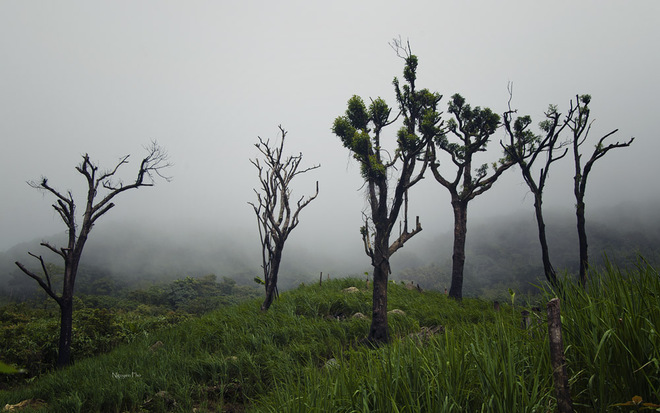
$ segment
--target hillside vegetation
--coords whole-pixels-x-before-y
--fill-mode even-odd
[[[267,314],[259,311],[259,300],[252,300],[168,327],[134,336],[129,344],[117,347],[109,353],[83,359],[68,368],[39,376],[30,384],[0,392],[0,406],[31,400],[32,410],[57,412],[234,411],[306,412],[343,411],[417,412],[472,411],[513,412],[552,411],[555,406],[544,303],[557,294],[547,288],[538,303],[525,303],[514,295],[495,312],[492,302],[477,299],[449,300],[444,294],[413,289],[392,282],[389,287],[389,309],[394,310],[389,319],[393,343],[374,349],[363,342],[369,327],[371,295],[362,279],[340,279],[301,287],[282,294]],[[624,272],[612,266],[594,277],[587,292],[566,281],[561,296],[565,347],[572,395],[577,411],[620,411],[616,405],[640,396],[644,402],[660,402],[660,278],[656,270],[642,262],[635,268]],[[523,330],[521,311],[540,303],[543,311],[533,311],[531,325]],[[349,287],[358,287],[356,292],[345,291]]]

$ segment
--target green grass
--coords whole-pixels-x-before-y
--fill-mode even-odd
[[[235,411],[280,412],[426,412],[539,412],[554,411],[555,404],[544,311],[535,313],[531,328],[521,329],[521,307],[505,305],[495,313],[492,303],[472,298],[457,302],[440,293],[415,291],[391,283],[388,292],[389,309],[399,308],[406,313],[389,315],[392,344],[373,349],[360,344],[368,332],[370,320],[351,317],[358,312],[371,315],[371,293],[359,279],[337,279],[283,293],[266,314],[259,311],[259,299],[227,308],[145,335],[102,355],[81,360],[69,368],[42,375],[28,385],[0,392],[0,407],[27,399],[43,399],[49,412]],[[659,402],[660,378],[660,280],[656,271],[646,264],[626,272],[611,266],[600,274],[594,273],[587,292],[568,280],[563,283],[562,316],[571,391],[577,411],[620,411],[612,404],[624,402],[639,394],[647,402]],[[545,303],[556,294],[545,288],[539,301]],[[351,285],[362,289],[351,294],[341,291]],[[153,351],[149,348],[159,340],[163,344]],[[437,334],[419,334],[434,330]]]
[[[660,401],[660,301],[660,277],[657,271],[641,260],[636,268],[624,270],[608,263],[604,273],[590,273],[591,278],[586,291],[577,287],[576,283],[564,282],[562,286],[563,295],[546,290],[546,296],[555,295],[562,296],[562,317],[564,341],[569,344],[566,351],[567,362],[571,374],[574,397],[581,408],[602,411],[608,406],[629,400],[636,395],[642,396],[643,400],[656,403]]]

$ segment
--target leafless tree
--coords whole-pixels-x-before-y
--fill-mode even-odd
[[[135,181],[127,185],[116,179],[116,174],[122,166],[128,163],[129,155],[123,156],[112,169],[102,170],[90,160],[89,154],[84,154],[82,162],[75,168],[87,180],[87,194],[84,204],[84,211],[80,226],[76,221],[76,205],[71,191],[63,192],[53,188],[45,177],[38,182],[27,182],[31,187],[42,190],[55,196],[56,201],[52,206],[57,212],[67,228],[68,240],[66,247],[58,248],[49,242],[42,242],[41,245],[62,258],[64,262],[64,269],[62,293],[58,295],[54,290],[50,273],[43,257],[29,252],[27,253],[39,261],[42,273],[34,272],[19,262],[15,263],[24,273],[35,280],[48,295],[56,301],[60,308],[60,331],[57,366],[61,367],[70,364],[71,354],[72,323],[74,288],[79,265],[85,243],[93,226],[97,220],[115,206],[113,199],[122,192],[145,186],[152,186],[156,177],[171,179],[162,174],[163,170],[170,166],[167,153],[155,141],[146,148],[149,154],[141,162]]]
[[[576,115],[569,123],[569,127],[573,133],[572,142],[575,169],[574,182],[574,193],[576,200],[576,212],[580,259],[580,284],[585,287],[587,280],[587,271],[589,267],[584,198],[586,191],[587,179],[594,163],[612,149],[630,146],[634,138],[626,142],[616,142],[604,146],[604,140],[618,132],[618,128],[602,136],[597,143],[591,156],[582,168],[581,161],[581,155],[579,149],[588,137],[593,121],[589,122],[590,114],[589,104],[591,99],[590,95],[576,96],[575,102],[571,102],[571,110],[576,111]]]
[[[317,180],[315,194],[306,198],[302,196],[293,207],[291,200],[291,183],[294,178],[299,175],[320,167],[316,165],[301,170],[302,152],[295,156],[282,157],[285,138],[287,133],[280,124],[281,141],[278,145],[271,145],[269,140],[264,141],[260,136],[259,141],[255,146],[263,156],[263,162],[258,158],[249,160],[258,170],[261,186],[260,190],[254,190],[257,196],[257,203],[248,202],[253,208],[257,218],[262,252],[262,265],[266,297],[261,307],[261,311],[267,311],[274,299],[278,295],[277,284],[278,273],[286,240],[291,232],[299,224],[299,212],[317,197],[319,189]]]

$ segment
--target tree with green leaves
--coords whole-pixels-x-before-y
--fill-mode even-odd
[[[556,105],[550,105],[545,113],[545,119],[538,124],[542,134],[537,134],[529,129],[533,119],[528,115],[521,116],[514,119],[515,110],[511,109],[509,99],[509,110],[503,114],[505,132],[508,138],[506,143],[500,142],[508,157],[519,166],[524,180],[528,186],[534,197],[534,205],[545,277],[553,285],[557,286],[557,274],[551,263],[543,213],[543,194],[549,173],[551,165],[565,156],[568,150],[564,142],[559,141],[559,137],[575,114],[575,108],[571,107],[563,120],[561,114],[557,109]],[[537,180],[534,176],[534,167],[538,160],[541,165]],[[509,92],[511,98],[512,90],[510,85]]]
[[[58,248],[46,241],[40,244],[60,257],[64,262],[64,271],[62,283],[62,293],[58,296],[53,285],[53,276],[44,258],[30,252],[29,255],[37,259],[41,268],[41,275],[29,269],[19,262],[15,263],[25,274],[37,281],[41,287],[60,307],[60,333],[58,351],[57,366],[62,367],[70,364],[71,356],[72,323],[74,288],[83,249],[93,226],[97,220],[115,206],[113,201],[117,195],[126,191],[146,186],[153,186],[156,177],[169,178],[162,175],[162,170],[170,166],[167,153],[154,142],[147,148],[148,154],[141,162],[135,181],[129,184],[125,184],[115,179],[119,169],[128,162],[129,155],[123,156],[112,169],[102,170],[92,162],[88,154],[83,155],[83,161],[75,168],[87,180],[87,194],[83,204],[82,224],[77,224],[76,205],[71,191],[63,192],[51,186],[46,177],[37,182],[28,182],[31,187],[47,192],[55,196],[56,202],[52,206],[66,225],[68,236],[67,247]]]
[[[396,39],[392,46],[405,61],[404,74],[405,84],[401,85],[396,77],[393,82],[399,109],[399,115],[391,119],[392,110],[382,98],[375,99],[367,106],[362,98],[355,96],[349,99],[345,115],[337,117],[333,124],[332,130],[359,163],[366,187],[369,210],[364,214],[365,224],[360,230],[366,255],[370,257],[373,268],[373,297],[372,320],[368,340],[373,343],[387,342],[389,338],[387,319],[387,284],[390,271],[390,257],[410,239],[423,229],[417,216],[415,228],[409,229],[407,215],[408,190],[423,178],[428,159],[426,155],[430,142],[441,132],[441,117],[436,108],[442,96],[425,89],[418,90],[416,86],[417,57],[411,53],[410,46],[405,47]],[[397,132],[397,146],[394,152],[387,152],[383,146],[383,129],[395,122],[399,116],[403,116],[403,125]],[[390,244],[390,238],[398,220],[402,207],[404,214],[398,237]]]
[[[260,191],[254,190],[257,196],[257,203],[248,202],[253,207],[258,223],[262,254],[262,265],[266,297],[261,307],[261,311],[267,311],[278,293],[277,284],[279,269],[286,240],[298,223],[301,210],[317,197],[319,189],[317,180],[315,193],[307,198],[301,197],[294,208],[291,198],[291,182],[297,176],[321,166],[315,165],[308,168],[300,169],[302,154],[284,157],[283,152],[284,143],[287,132],[279,125],[281,136],[280,145],[271,145],[269,141],[258,137],[259,141],[255,146],[263,156],[263,162],[258,159],[249,160],[257,168],[261,185]]]
[[[587,278],[587,271],[589,266],[585,211],[585,195],[588,176],[595,162],[604,156],[609,151],[616,148],[627,147],[633,142],[633,138],[626,142],[616,142],[604,146],[605,139],[617,133],[618,129],[613,130],[600,138],[587,162],[582,166],[582,155],[579,149],[588,137],[593,121],[589,121],[591,112],[589,106],[591,95],[582,95],[575,98],[575,102],[571,101],[571,110],[577,112],[568,125],[572,133],[572,145],[575,171],[574,180],[574,193],[576,200],[576,211],[580,261],[580,282],[582,286],[586,286]]]
[[[486,150],[491,137],[500,125],[500,116],[487,108],[476,107],[472,108],[460,94],[454,94],[448,105],[448,112],[454,116],[447,123],[446,129],[434,139],[435,145],[432,146],[430,167],[436,180],[450,192],[454,218],[454,233],[451,284],[449,296],[456,299],[462,299],[462,293],[465,257],[465,247],[467,230],[468,206],[470,201],[490,189],[503,172],[515,164],[508,156],[492,164],[490,173],[488,164],[483,164],[473,170],[475,154]],[[438,150],[448,154],[455,169],[453,176],[441,172],[441,165],[436,154]]]

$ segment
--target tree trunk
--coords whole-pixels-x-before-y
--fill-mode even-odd
[[[545,225],[542,212],[542,200],[540,195],[535,195],[535,200],[534,204],[538,229],[539,237],[542,253],[542,260],[544,268],[544,273],[547,279],[553,286],[557,286],[557,280],[556,273],[550,261],[548,244],[546,238]]]
[[[274,253],[270,263],[270,269],[269,273],[266,278],[265,282],[266,296],[264,301],[261,307],[261,311],[266,311],[268,310],[277,294],[277,283],[279,268],[281,260],[283,246],[276,245]]]
[[[368,339],[371,342],[385,343],[389,341],[389,335],[387,313],[387,296],[388,276],[390,269],[389,263],[386,259],[381,261],[380,265],[374,266],[373,283],[373,295],[372,318]]]
[[[467,228],[467,202],[462,202],[459,200],[453,200],[452,203],[454,214],[454,237],[452,261],[452,279],[449,293],[449,297],[460,300],[462,296],[463,277],[465,258],[465,247]]]
[[[583,199],[579,198],[577,204],[576,210],[577,222],[577,227],[579,243],[580,265],[580,282],[583,288],[586,286],[587,278],[587,272],[589,264],[588,255],[588,249],[586,229],[585,210],[585,205]]]
[[[72,325],[74,288],[78,267],[85,241],[86,241],[88,232],[83,228],[77,244],[69,242],[71,253],[65,260],[64,278],[62,295],[59,301],[61,315],[60,326],[60,334],[58,352],[58,357],[56,366],[59,368],[69,365],[71,361]]]
[[[71,360],[70,356],[71,352],[72,326],[73,303],[73,299],[72,295],[67,297],[63,297],[60,301],[60,332],[58,352],[58,357],[56,365],[59,368],[69,365]]]
[[[373,283],[372,321],[369,333],[368,340],[375,343],[385,343],[389,341],[389,333],[387,315],[387,293],[388,279],[390,271],[389,254],[389,237],[382,233],[388,231],[383,228],[377,228],[374,241],[375,245],[372,260],[372,264],[374,268]]]

